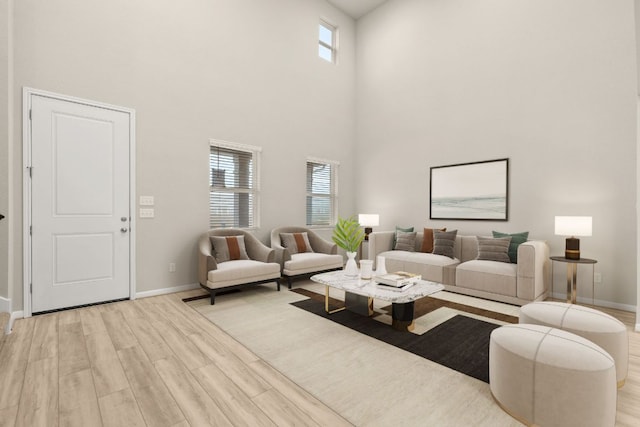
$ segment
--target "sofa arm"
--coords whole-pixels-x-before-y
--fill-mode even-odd
[[[247,253],[250,259],[257,261],[268,263],[269,262],[274,262],[275,254],[275,250],[267,246],[255,237],[247,232],[245,235],[245,242]]]
[[[380,231],[378,232],[373,232],[369,234],[368,258],[375,261],[377,255],[383,252],[393,250],[393,240],[395,233],[394,231]]]
[[[326,240],[317,234],[309,232],[308,233],[309,242],[314,252],[335,255],[333,254],[337,254],[337,246],[335,243]]]
[[[290,251],[279,244],[274,244],[272,241],[272,248],[274,251],[274,262],[278,263],[282,271],[285,262],[291,259]]]
[[[528,241],[518,246],[517,285],[517,297],[521,299],[532,301],[537,299],[548,291],[549,275],[549,248],[546,242],[542,241]]]
[[[198,257],[199,266],[198,269],[198,277],[200,285],[206,286],[208,278],[208,272],[217,269],[217,263],[212,253],[212,249],[210,240],[208,235],[200,237],[198,248],[199,246]]]

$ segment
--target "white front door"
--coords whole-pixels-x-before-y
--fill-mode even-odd
[[[31,309],[33,313],[130,297],[130,135],[131,115],[126,112],[67,100],[31,94],[31,119]]]

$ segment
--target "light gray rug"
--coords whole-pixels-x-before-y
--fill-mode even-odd
[[[492,398],[487,384],[425,359],[394,347],[290,305],[306,297],[284,289],[280,292],[275,292],[275,285],[252,287],[241,292],[218,296],[214,307],[206,300],[193,301],[188,304],[288,377],[355,425],[362,426],[516,426],[521,425],[499,408]],[[442,292],[437,297],[516,316],[518,307]],[[454,310],[433,314],[430,321],[435,325],[457,314]],[[324,287],[309,281],[302,281],[295,284],[318,293],[324,293]],[[332,297],[344,299],[339,291],[332,290]],[[376,302],[376,310],[385,304]]]

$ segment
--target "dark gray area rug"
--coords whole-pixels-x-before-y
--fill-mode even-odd
[[[292,305],[399,348],[425,358],[462,373],[488,383],[489,379],[488,364],[489,342],[491,332],[500,325],[461,315],[457,315],[421,335],[394,330],[388,325],[367,317],[346,310],[329,315],[325,312],[323,302],[312,299],[292,303]]]

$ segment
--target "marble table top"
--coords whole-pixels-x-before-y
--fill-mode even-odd
[[[391,290],[381,288],[375,281],[375,276],[371,279],[362,279],[358,276],[354,277],[346,276],[343,270],[317,274],[311,277],[311,280],[328,286],[346,291],[351,293],[383,300],[395,303],[407,303],[443,290],[444,286],[438,283],[422,280],[407,289],[403,291]]]

